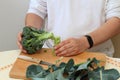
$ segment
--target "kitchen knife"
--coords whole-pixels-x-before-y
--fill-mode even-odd
[[[27,56],[21,55],[19,55],[18,58],[23,60],[33,62],[39,64],[50,66],[53,65],[53,64],[39,59]]]

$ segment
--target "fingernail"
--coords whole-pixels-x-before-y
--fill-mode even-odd
[[[20,46],[19,47],[22,51],[22,47]]]
[[[57,47],[54,47],[54,49],[57,49]]]
[[[21,50],[25,53],[28,53],[24,50]]]

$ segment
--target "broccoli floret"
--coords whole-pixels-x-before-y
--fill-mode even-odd
[[[36,52],[42,48],[46,40],[50,39],[54,41],[54,45],[58,45],[56,44],[60,43],[60,37],[55,37],[53,33],[47,32],[43,30],[39,30],[35,28],[26,26],[26,27],[23,28],[22,41],[21,43],[23,47],[27,52],[27,53],[32,54]]]

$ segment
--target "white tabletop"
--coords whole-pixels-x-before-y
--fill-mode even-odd
[[[9,50],[11,51],[6,51],[0,52],[0,80],[23,80],[21,79],[14,79],[9,77],[9,73],[13,65],[17,58],[20,53],[20,50]],[[108,69],[114,68],[118,70],[120,73],[120,58],[117,58],[107,57],[106,65],[105,68]],[[119,78],[118,80],[120,80]]]
[[[20,50],[10,50],[12,51],[8,51],[0,52],[0,80],[19,80],[21,79],[17,79],[9,78],[9,73],[16,59],[20,53]]]

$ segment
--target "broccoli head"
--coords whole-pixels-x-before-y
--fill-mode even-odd
[[[50,39],[53,40],[55,46],[56,45],[59,43],[60,43],[60,37],[55,37],[53,33],[47,32],[43,30],[39,30],[35,28],[26,26],[26,27],[23,28],[22,39],[21,43],[23,47],[27,52],[27,53],[32,54],[36,52],[42,48],[46,40]]]

